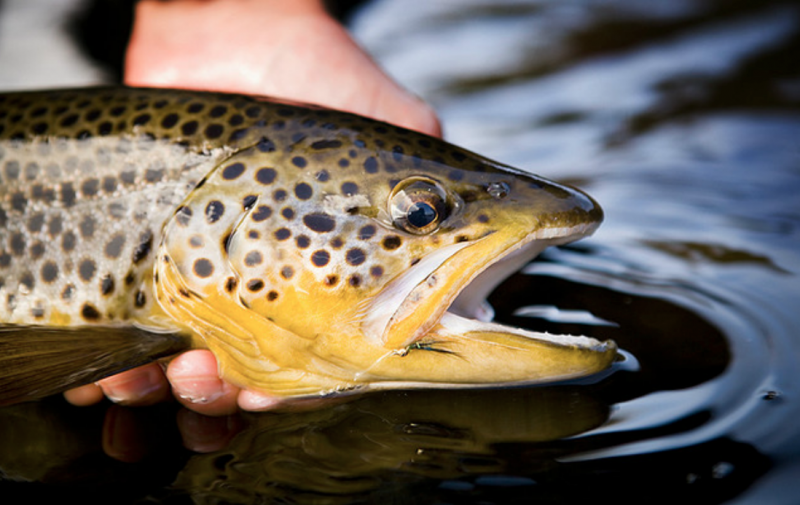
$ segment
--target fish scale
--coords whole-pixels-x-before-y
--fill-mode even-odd
[[[351,114],[256,97],[176,90],[98,88],[0,94],[0,347],[9,350],[0,362],[23,376],[34,372],[14,361],[19,353],[11,338],[26,338],[26,345],[34,345],[38,334],[61,335],[74,347],[75,332],[85,332],[101,356],[104,327],[117,340],[131,327],[131,342],[157,341],[159,332],[178,336],[192,346],[210,348],[218,358],[221,376],[243,387],[290,397],[379,387],[530,382],[585,375],[609,367],[615,347],[592,339],[547,336],[463,318],[447,310],[452,306],[465,316],[478,312],[477,302],[512,268],[517,268],[546,246],[573,241],[594,231],[603,216],[597,204],[578,191],[502,165],[437,139]],[[120,364],[142,362],[140,346],[114,350]],[[52,352],[79,353],[80,349],[53,348]],[[74,385],[55,382],[48,392]],[[518,365],[507,366],[511,357],[520,357]]]

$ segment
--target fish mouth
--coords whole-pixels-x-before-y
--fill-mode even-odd
[[[529,262],[547,247],[568,243],[593,233],[600,223],[584,223],[573,227],[543,228],[512,242],[496,236],[502,231],[493,231],[476,239],[446,246],[424,257],[414,266],[392,281],[370,305],[363,324],[364,333],[375,343],[391,349],[401,351],[423,340],[430,340],[433,328],[449,328],[448,334],[463,334],[486,331],[514,334],[530,339],[534,338],[562,345],[566,342],[583,346],[602,346],[601,342],[585,337],[553,336],[490,323],[494,312],[485,300],[489,293],[506,278]]]
[[[512,237],[498,237],[503,231],[499,230],[472,241],[447,246],[427,256],[411,269],[395,279],[373,302],[364,323],[365,335],[387,351],[367,370],[373,387],[472,387],[541,383],[579,378],[609,369],[617,354],[616,345],[610,341],[602,342],[590,337],[541,333],[490,322],[492,313],[484,301],[487,294],[511,273],[518,270],[547,247],[571,242],[592,233],[600,223],[589,223],[567,228],[544,228],[512,241]]]

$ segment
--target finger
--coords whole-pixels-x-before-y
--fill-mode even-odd
[[[182,354],[171,362],[167,370],[167,376],[178,401],[187,408],[198,413],[211,416],[227,415],[236,412],[237,408],[236,398],[239,393],[239,389],[219,378],[216,359],[210,351],[204,350],[193,350]]]
[[[156,362],[129,370],[102,380],[98,382],[105,395],[113,402],[130,406],[148,406],[168,400],[171,396],[169,385],[160,366]]]
[[[238,396],[238,405],[243,410],[261,412],[275,409],[281,405],[282,399],[276,396],[243,390]]]
[[[64,392],[64,398],[70,403],[76,406],[87,406],[95,404],[99,402],[104,398],[104,394],[101,388],[95,384],[88,384]]]

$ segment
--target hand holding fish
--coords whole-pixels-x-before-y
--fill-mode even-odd
[[[178,1],[174,2],[144,0],[137,3],[134,29],[126,56],[125,83],[132,86],[159,87],[210,90],[282,97],[348,111],[396,124],[434,136],[441,136],[440,126],[433,109],[388,77],[352,39],[344,28],[329,16],[319,0]],[[278,402],[275,398],[239,389],[219,378],[215,356],[207,350],[193,350],[179,356],[171,362],[165,373],[158,364],[152,363],[102,380],[99,387],[92,384],[65,392],[67,400],[77,405],[94,404],[105,395],[114,401],[128,405],[144,406],[167,400],[173,395],[188,408],[206,415],[223,415],[241,408],[245,410],[268,410]]]

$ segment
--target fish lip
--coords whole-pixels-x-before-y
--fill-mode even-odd
[[[402,352],[408,345],[425,337],[433,327],[439,323],[445,314],[460,315],[450,309],[464,291],[469,289],[481,275],[499,265],[510,264],[511,268],[504,269],[504,276],[497,276],[488,289],[480,290],[481,294],[486,294],[511,274],[529,262],[547,247],[571,242],[592,234],[600,224],[599,220],[568,227],[545,227],[528,234],[498,253],[495,258],[469,273],[470,280],[449,294],[447,306],[426,323],[427,330],[411,337],[395,351]],[[481,237],[468,241],[450,245],[431,253],[410,269],[399,277],[393,280],[391,284],[400,285],[383,292],[366,307],[366,314],[362,326],[365,335],[377,345],[385,346],[386,333],[400,311],[407,304],[414,304],[410,300],[416,288],[424,283],[455,255],[479,244],[497,231],[491,231]],[[484,322],[473,318],[463,318],[478,324]],[[508,327],[509,333],[516,333],[512,327]]]

